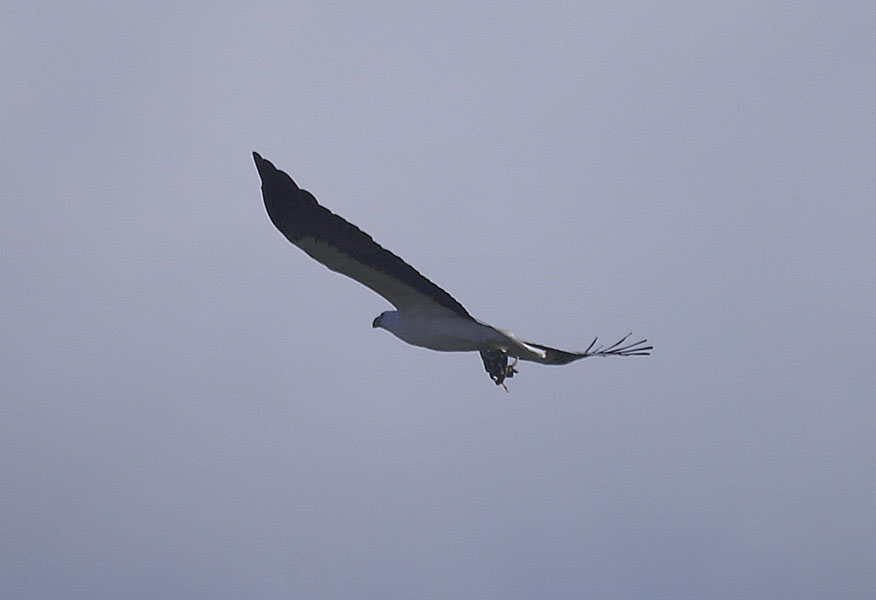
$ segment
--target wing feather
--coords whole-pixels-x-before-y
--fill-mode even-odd
[[[464,307],[445,291],[425,277],[403,260],[374,241],[371,236],[319,204],[313,195],[297,186],[286,173],[275,168],[273,164],[254,151],[253,155],[262,183],[262,193],[269,217],[277,228],[289,241],[332,270],[352,278],[385,298],[400,311],[425,311],[437,313],[448,313],[467,318],[472,318]]]
[[[599,356],[648,356],[653,348],[645,339],[632,343],[627,341],[631,334],[626,335],[615,343],[605,347],[597,343],[599,339],[595,337],[584,352],[570,352],[518,339],[513,332],[497,328],[479,321],[477,322],[493,331],[495,335],[488,338],[485,344],[485,350],[499,350],[525,361],[529,361],[549,365],[564,365],[585,358]]]
[[[542,352],[528,356],[521,354],[520,359],[552,365],[563,365],[584,358],[598,356],[645,356],[650,355],[652,348],[645,339],[632,343],[626,341],[632,334],[628,334],[607,348],[597,344],[598,337],[594,339],[584,352],[569,352],[529,342],[523,342],[524,345],[538,349]]]

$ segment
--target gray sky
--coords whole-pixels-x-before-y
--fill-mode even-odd
[[[715,8],[697,2],[605,8],[555,4],[414,6],[301,3],[126,7],[113,3],[6,3],[0,11],[0,131],[2,159],[0,344],[0,596],[7,598],[329,598],[333,597],[860,598],[876,596],[876,332],[874,248],[876,225],[876,11],[872,2],[818,4],[731,3]],[[508,395],[491,383],[476,354],[440,354],[408,346],[369,324],[387,305],[379,296],[311,261],[272,228],[262,204],[252,150],[261,152],[321,200],[441,285],[478,317],[535,341],[572,349],[633,331],[655,343],[651,358],[590,360],[561,368],[524,364]]]

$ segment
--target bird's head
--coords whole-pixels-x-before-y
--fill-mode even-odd
[[[398,319],[398,315],[397,311],[385,311],[373,320],[372,325],[373,328],[382,328],[392,332],[394,332]]]

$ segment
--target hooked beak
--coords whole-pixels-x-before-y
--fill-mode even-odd
[[[382,315],[378,315],[373,321],[372,324],[372,328],[376,328],[379,327]]]

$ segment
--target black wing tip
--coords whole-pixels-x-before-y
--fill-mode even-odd
[[[283,187],[290,183],[293,191],[297,191],[299,188],[288,174],[278,168],[269,160],[264,158],[257,152],[253,151],[252,153],[263,187],[267,185]]]
[[[273,164],[269,161],[265,159],[257,152],[253,151],[252,154],[255,164],[259,173],[260,177],[264,180],[265,176],[272,171],[275,171],[276,169]]]

